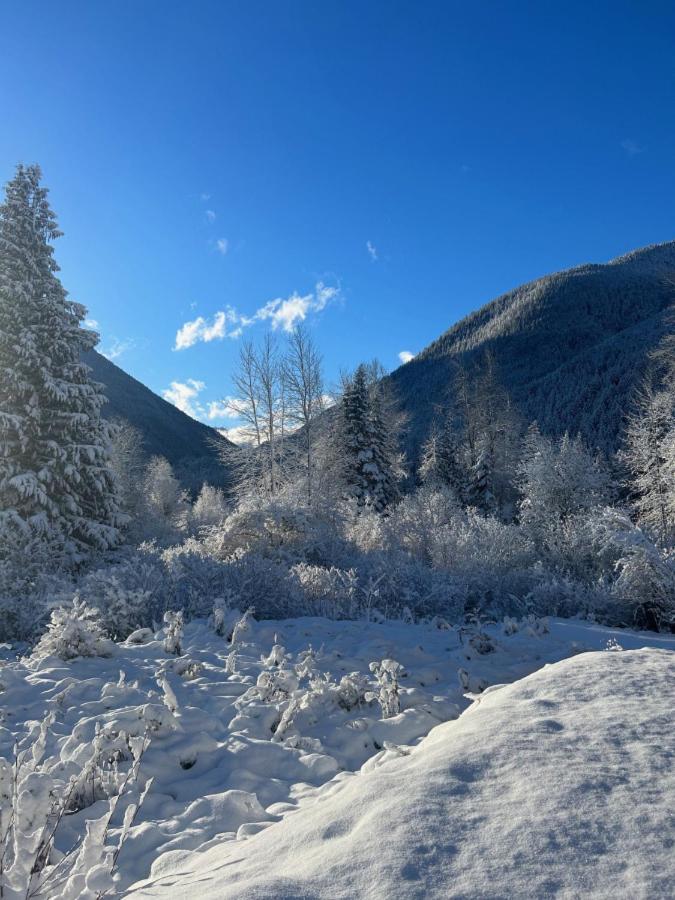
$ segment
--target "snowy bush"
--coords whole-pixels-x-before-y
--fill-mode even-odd
[[[112,572],[107,579],[101,578],[97,579],[97,590],[88,595],[89,602],[98,609],[101,622],[107,635],[116,640],[122,640],[146,623],[151,606],[151,596],[148,590],[126,588]]]
[[[70,605],[53,610],[47,629],[34,649],[32,654],[35,660],[53,656],[66,660],[82,657],[111,656],[115,648],[113,643],[106,638],[99,610],[87,605],[77,594]]]
[[[220,489],[205,483],[202,487],[192,507],[190,514],[190,522],[192,529],[196,531],[217,526],[227,517],[227,505],[224,492]]]
[[[291,589],[295,598],[294,605],[298,614],[317,615],[335,619],[356,617],[359,603],[356,572],[352,570],[345,571],[334,567],[328,569],[300,562],[289,570]]]
[[[137,781],[142,758],[148,742],[146,737],[128,737],[122,732],[113,737],[97,725],[94,739],[80,766],[65,766],[49,757],[47,747],[54,723],[54,714],[50,713],[30,731],[21,745],[15,745],[13,758],[0,757],[0,896],[9,900],[58,897],[62,900],[99,897],[114,888],[113,876],[125,841],[152,783],[151,778],[134,801],[128,799]],[[87,821],[84,834],[80,833],[64,854],[55,848],[58,835],[72,814],[102,800],[105,812],[99,818]],[[111,839],[110,822],[122,798],[126,804],[115,841]],[[124,774],[117,766],[128,760],[127,770]]]
[[[182,651],[183,630],[184,624],[183,614],[180,610],[176,612],[168,611],[164,615],[165,631],[164,648],[167,653],[176,655],[180,655]]]
[[[206,617],[211,613],[215,599],[229,593],[229,577],[228,566],[222,561],[209,554],[203,543],[192,538],[180,544],[165,549],[160,555],[167,581],[168,601],[173,609],[181,609],[188,618],[197,616]]]
[[[384,719],[398,715],[400,711],[399,676],[403,667],[393,659],[383,659],[380,663],[372,662],[369,667],[377,682],[378,692],[369,692],[364,695],[367,700],[374,699],[378,701]]]
[[[657,631],[675,629],[675,551],[662,551],[645,541],[643,545],[633,547],[617,564],[618,576],[613,591],[628,624]]]

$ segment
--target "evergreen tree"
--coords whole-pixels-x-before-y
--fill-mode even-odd
[[[359,506],[368,505],[381,512],[399,497],[397,482],[397,460],[393,437],[387,423],[382,398],[377,385],[369,383],[367,366],[360,365],[345,389],[342,405],[342,421],[344,456],[343,473],[347,494],[356,499]]]
[[[110,428],[99,414],[105,400],[100,386],[90,380],[88,367],[81,362],[81,353],[95,346],[97,335],[81,327],[86,308],[68,299],[59,280],[51,242],[61,234],[47,199],[47,190],[40,185],[41,172],[38,166],[18,166],[15,177],[6,185],[6,199],[0,206],[0,529],[4,554],[37,536],[42,544],[58,546],[64,558],[78,556],[92,548],[106,549],[118,542],[118,506],[114,477],[109,461]]]
[[[437,484],[451,489],[457,499],[461,502],[465,499],[466,489],[466,476],[462,462],[462,453],[459,441],[455,432],[451,418],[448,414],[442,428],[434,423],[429,436],[423,447],[419,470],[420,479],[425,484]]]

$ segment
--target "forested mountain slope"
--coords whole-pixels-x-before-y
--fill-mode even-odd
[[[227,484],[227,471],[220,462],[218,447],[233,446],[228,440],[213,429],[193,419],[159,396],[97,352],[93,351],[85,355],[85,361],[93,370],[93,378],[102,383],[108,401],[102,411],[107,419],[125,419],[141,432],[145,452],[149,455],[160,455],[168,459],[183,484],[191,490],[198,490],[204,481],[219,486]]]
[[[486,351],[492,353],[500,379],[525,421],[537,420],[542,431],[554,435],[579,431],[590,445],[612,453],[618,446],[624,415],[633,391],[644,372],[648,354],[663,333],[666,309],[675,299],[675,241],[643,248],[604,264],[585,265],[538,279],[503,295],[457,323],[412,360],[395,371],[390,378],[409,421],[404,444],[413,461],[428,431],[436,407],[452,400],[454,379],[459,365],[479,367]]]

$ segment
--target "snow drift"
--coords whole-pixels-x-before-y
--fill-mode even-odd
[[[128,898],[182,898],[199,894],[201,900],[232,898],[373,898],[670,896],[675,877],[672,830],[675,801],[675,714],[675,655],[667,650],[584,653],[542,669],[510,686],[488,689],[458,720],[437,726],[416,748],[390,748],[367,762],[358,774],[343,773],[307,796],[284,819],[244,839],[212,847],[205,852],[168,852],[155,862],[150,879],[129,889]]]

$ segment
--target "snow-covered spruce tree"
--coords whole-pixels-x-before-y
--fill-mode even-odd
[[[380,512],[398,498],[396,462],[392,457],[392,440],[385,421],[377,385],[370,385],[366,366],[362,364],[357,369],[345,388],[342,404],[341,431],[343,476],[347,495],[355,500],[359,506],[368,505]]]
[[[429,437],[423,446],[418,475],[423,484],[441,486],[450,489],[459,501],[463,500],[466,490],[466,474],[463,467],[461,447],[450,415],[447,415],[441,427],[434,422]]]
[[[35,537],[55,548],[62,560],[75,559],[92,549],[107,549],[118,543],[120,518],[114,477],[109,461],[110,428],[99,413],[105,400],[100,385],[91,381],[88,368],[81,360],[81,352],[93,348],[98,336],[80,326],[87,310],[69,299],[60,282],[51,244],[60,234],[37,166],[20,166],[6,188],[6,198],[0,206],[0,517],[1,553],[10,554]]]
[[[499,381],[495,361],[490,353],[485,353],[478,366],[470,372],[460,365],[455,381],[455,399],[463,424],[463,454],[467,471],[466,486],[466,503],[488,513],[495,512],[508,521],[514,516],[517,494],[514,479],[521,447],[522,426],[508,394]]]

